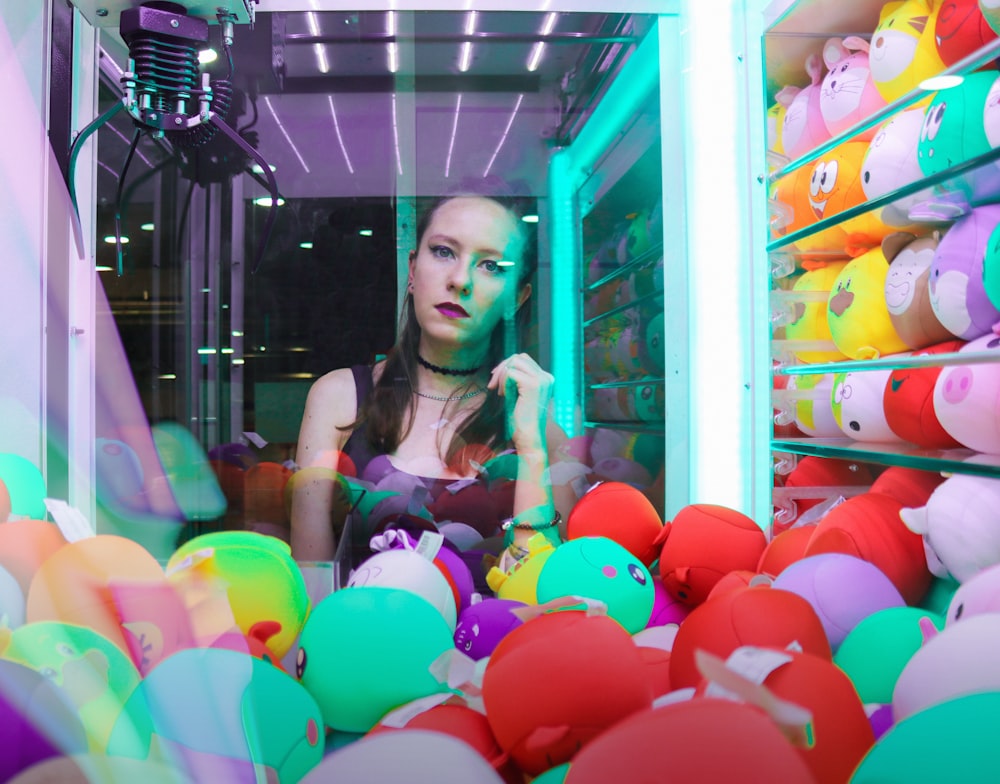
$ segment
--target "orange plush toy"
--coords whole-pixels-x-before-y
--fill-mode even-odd
[[[663,524],[655,508],[643,492],[631,485],[622,482],[606,481],[593,486],[580,498],[569,513],[567,523],[567,536],[569,540],[590,536],[602,536],[618,543],[649,568],[661,550],[657,540],[663,529]]]
[[[904,506],[898,499],[884,493],[869,492],[848,499],[829,511],[817,526],[806,549],[805,557],[820,553],[837,552],[853,555],[873,563],[889,578],[909,605],[917,605],[930,586],[931,578],[924,551],[923,538],[906,527],[898,514]]]
[[[735,570],[754,570],[766,545],[766,538],[760,527],[749,517],[735,510],[720,505],[695,504],[682,508],[670,523],[665,524],[661,537],[662,545],[659,561],[659,570],[663,583],[669,594],[682,603],[692,607],[705,601],[714,585],[724,576]]]

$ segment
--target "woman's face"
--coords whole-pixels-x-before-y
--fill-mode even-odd
[[[447,200],[435,210],[415,254],[410,259],[410,281],[413,287],[413,306],[425,340],[476,347],[487,342],[494,328],[505,314],[512,318],[517,308],[530,293],[530,286],[523,286],[519,292],[517,281],[522,263],[523,235],[516,217],[500,204],[487,198],[462,196]]]

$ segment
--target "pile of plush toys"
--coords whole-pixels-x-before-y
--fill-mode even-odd
[[[774,184],[772,229],[775,242],[800,261],[776,281],[775,336],[784,343],[783,365],[966,352],[980,356],[966,365],[935,366],[920,359],[906,370],[789,375],[776,384],[776,414],[784,435],[848,438],[863,442],[906,443],[927,449],[964,449],[1000,454],[1000,363],[981,363],[981,355],[1000,346],[1000,161],[989,157],[1000,143],[1000,76],[994,60],[863,131],[866,119],[897,99],[914,93],[925,80],[996,41],[1000,18],[991,2],[907,0],[885,4],[870,42],[857,38],[831,39],[806,62],[809,85],[779,89],[772,116],[771,149],[795,161],[830,139],[844,139],[813,161],[792,169]],[[838,214],[883,196],[888,202],[841,221]],[[906,187],[935,174],[946,177],[928,188]],[[985,156],[986,162],[955,175],[965,163]]]
[[[627,482],[602,481],[587,488],[569,513],[565,542],[534,535],[526,559],[486,575],[490,590],[478,591],[460,537],[433,526],[386,525],[370,540],[370,551],[339,590],[316,589],[316,565],[297,564],[284,540],[254,531],[222,531],[194,537],[160,562],[136,542],[118,535],[75,535],[45,518],[36,487],[0,465],[0,651],[0,781],[343,782],[585,782],[674,780],[800,782],[990,780],[996,769],[995,734],[1000,726],[1000,543],[995,510],[1000,507],[1000,479],[956,475],[946,478],[899,467],[875,473],[840,461],[805,458],[788,477],[787,486],[853,485],[858,491],[809,520],[805,513],[769,537],[753,519],[725,506],[693,503],[665,522],[641,490]]]

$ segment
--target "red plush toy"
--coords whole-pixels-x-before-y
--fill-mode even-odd
[[[803,557],[807,545],[815,528],[815,524],[793,527],[781,532],[772,538],[762,554],[757,566],[757,572],[774,578],[789,565]]]
[[[899,466],[894,466],[885,470],[872,484],[869,492],[886,494],[898,500],[904,507],[913,508],[925,506],[935,488],[945,480],[944,476],[938,473]]]
[[[704,602],[712,588],[722,577],[734,570],[754,570],[766,544],[766,538],[759,526],[748,516],[724,506],[708,504],[695,504],[682,508],[670,523],[665,524],[661,537],[662,545],[659,558],[659,570],[664,585],[669,593],[684,604],[695,606]]]
[[[883,404],[886,421],[893,432],[901,438],[927,449],[947,449],[960,448],[961,444],[945,431],[936,414],[933,403],[935,384],[943,369],[940,365],[897,369],[892,371],[884,391]],[[956,339],[937,344],[913,353],[917,356],[951,352],[957,352],[966,342]]]
[[[638,648],[623,627],[609,617],[577,611],[551,612],[528,621],[505,636],[491,656],[484,672],[482,694],[487,716],[497,742],[511,756],[524,773],[535,776],[556,765],[569,761],[580,749],[612,725],[651,705],[654,697],[651,679]]]
[[[908,605],[916,605],[928,590],[932,576],[927,567],[922,537],[908,529],[898,514],[904,505],[898,500],[884,493],[869,492],[848,499],[832,509],[818,524],[806,548],[806,556],[830,552],[846,553],[871,562],[881,570],[893,583]]]
[[[979,0],[946,0],[941,5],[935,24],[935,38],[938,52],[945,65],[950,66],[974,52],[982,46],[996,38],[996,34],[986,21],[979,5]]]
[[[610,782],[739,782],[743,784],[806,784],[816,782],[808,767],[771,718],[758,708],[743,703],[722,699],[702,698],[672,704],[638,713],[608,730],[575,757],[564,780],[566,784],[606,784]]]
[[[736,651],[727,662],[727,668],[754,684],[761,682],[776,697],[811,711],[813,746],[796,749],[820,784],[841,784],[849,780],[853,770],[874,743],[874,734],[863,705],[851,681],[832,661],[812,654],[763,648],[744,647]],[[712,696],[714,686],[704,679],[696,690],[696,695]]]
[[[783,486],[787,488],[817,488],[814,497],[794,498],[794,511],[780,515],[781,521],[776,516],[772,534],[777,534],[785,530],[806,511],[837,494],[824,489],[842,486],[869,486],[873,480],[873,475],[866,465],[851,461],[814,456],[805,456],[800,459],[795,467],[785,478]]]
[[[610,481],[597,484],[588,490],[576,503],[568,515],[567,526],[567,539],[596,536],[604,537],[616,542],[648,567],[659,554],[658,538],[665,527],[653,505],[642,491],[629,484]]]
[[[700,648],[725,659],[737,648],[746,645],[785,648],[795,642],[803,651],[831,660],[832,655],[828,639],[818,615],[807,600],[789,591],[760,586],[737,589],[706,602],[693,610],[680,626],[671,653],[670,681],[674,689],[696,686],[702,679],[695,662],[695,651]]]

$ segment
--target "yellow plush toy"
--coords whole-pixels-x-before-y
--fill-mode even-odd
[[[839,274],[828,299],[828,321],[833,340],[839,350],[851,359],[870,359],[907,350],[907,346],[897,332],[890,317],[885,296],[885,285],[889,264],[880,246],[871,250],[849,262]]]
[[[895,0],[882,6],[879,22],[871,39],[869,61],[872,77],[877,89],[888,104],[913,90],[924,80],[940,72],[946,67],[940,56],[935,38],[936,21],[942,6],[942,0]]]
[[[546,562],[555,549],[543,533],[536,533],[527,541],[528,555],[518,560],[506,570],[493,566],[486,575],[486,582],[498,598],[515,600],[530,605],[538,605],[537,584],[540,573]]]
[[[793,292],[808,293],[820,292],[828,295],[821,301],[805,296],[795,304],[797,318],[786,326],[786,338],[790,340],[817,341],[832,341],[827,314],[827,299],[840,273],[848,262],[841,261],[829,263],[807,271],[797,280],[793,287]],[[846,358],[839,350],[804,350],[795,352],[795,356],[803,363],[817,363],[838,361]]]

